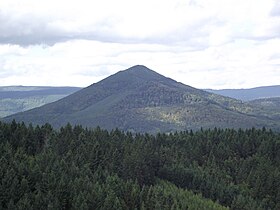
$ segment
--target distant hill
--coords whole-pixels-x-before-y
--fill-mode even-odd
[[[0,89],[0,117],[3,117],[20,112],[21,112],[37,107],[42,106],[42,105],[56,101],[77,91],[81,89],[77,87],[52,87],[30,86],[2,86]]]
[[[221,95],[237,99],[244,101],[248,101],[252,100],[265,98],[280,97],[280,85],[276,86],[269,86],[259,87],[248,89],[224,89],[220,90],[206,89],[206,91]]]
[[[165,77],[143,66],[138,65],[117,73],[99,82],[72,94],[58,101],[31,110],[17,114],[4,118],[9,121],[15,119],[19,121],[31,122],[37,124],[42,124],[48,122],[57,127],[63,125],[69,122],[73,124],[79,124],[92,127],[99,126],[109,129],[117,127],[123,130],[128,130],[134,132],[156,132],[160,131],[167,132],[178,130],[220,127],[224,128],[227,127],[236,128],[243,127],[260,127],[264,126],[273,127],[279,126],[274,120],[263,116],[256,115],[256,111],[252,105],[244,103],[240,101],[193,88]]]
[[[208,128],[218,127],[225,128],[237,128],[260,127],[265,126],[273,128],[279,128],[278,122],[266,116],[256,115],[256,111],[252,105],[230,98],[211,93],[188,86],[165,77],[151,70],[144,66],[138,65],[117,73],[99,82],[72,94],[58,101],[21,113],[4,118],[8,121],[15,119],[19,121],[31,122],[37,124],[42,124],[48,122],[57,127],[64,125],[68,122],[75,124],[92,127],[99,126],[109,129],[117,128],[134,132],[169,132],[177,130]]]
[[[249,103],[251,106],[255,107],[256,113],[258,115],[266,116],[272,119],[280,121],[280,97],[275,97],[277,98],[270,98],[258,99],[250,101]]]

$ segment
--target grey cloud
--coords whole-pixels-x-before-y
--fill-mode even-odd
[[[7,14],[0,9],[0,44],[16,44],[26,46],[24,45],[38,44],[42,44],[47,43],[45,44],[54,43],[58,40],[60,41],[66,38],[59,33],[60,32],[55,31],[49,27],[48,27],[47,23],[49,20],[32,16],[33,15],[23,15],[19,17],[15,17]]]
[[[208,47],[207,38],[208,34],[207,27],[212,24],[220,24],[217,20],[210,18],[202,20],[184,28],[180,28],[176,31],[160,35],[153,35],[141,38],[142,37],[128,37],[117,34],[114,30],[115,25],[117,24],[115,19],[110,18],[104,19],[97,23],[88,26],[82,30],[80,29],[70,31],[64,30],[55,25],[56,20],[51,17],[39,17],[29,14],[22,15],[20,18],[14,16],[6,13],[0,9],[0,44],[15,44],[23,46],[34,45],[39,44],[52,45],[56,43],[71,40],[79,39],[100,41],[100,42],[136,44],[141,43],[149,44],[178,45],[183,44],[188,46],[192,49],[203,49]]]
[[[161,35],[153,35],[145,37],[128,37],[117,34],[114,28],[117,24],[117,21],[109,17],[98,22],[80,29],[64,30],[55,24],[57,20],[52,17],[39,17],[29,14],[22,15],[19,19],[6,13],[0,9],[0,44],[15,44],[23,46],[42,44],[45,45],[53,45],[56,43],[71,40],[83,39],[84,40],[92,40],[110,43],[133,44],[156,44],[167,45],[188,46],[190,51],[203,50],[209,47],[208,37],[211,31],[223,26],[227,23],[215,17],[207,17],[199,21],[195,21],[190,25],[183,27],[169,33],[164,33]],[[228,43],[240,38],[245,39],[270,39],[279,36],[280,30],[275,30],[269,35],[259,37],[255,37],[248,35],[243,35],[237,34],[230,37]]]
[[[280,16],[280,2],[279,1],[275,1],[274,6],[271,11],[270,14],[272,16]]]
[[[0,44],[15,44],[23,46],[33,45],[40,44],[52,45],[56,43],[74,39],[82,39],[95,40],[110,41],[113,37],[107,33],[102,32],[110,29],[110,24],[107,19],[101,22],[93,26],[89,26],[88,31],[66,31],[55,26],[55,22],[56,20],[51,17],[40,17],[28,14],[22,15],[19,17],[15,17],[7,13],[0,9]]]
[[[269,60],[273,60],[280,59],[280,53],[278,53],[271,55],[269,58]],[[280,64],[279,63],[279,65],[280,65]]]
[[[23,15],[19,18],[9,14],[0,9],[0,44],[15,44],[23,46],[42,44],[48,45],[52,45],[56,43],[71,40],[78,39],[93,40],[104,42],[111,42],[128,43],[137,42],[134,40],[121,37],[113,33],[112,29],[115,21],[110,19],[110,18],[102,20],[94,25],[88,26],[88,28],[83,30],[78,30],[67,31],[62,29],[55,25],[56,20],[51,17],[38,17],[33,15],[27,14]]]
[[[221,27],[226,23],[214,17],[208,17],[198,21],[192,23],[192,24],[185,27],[179,28],[169,34],[164,34],[163,36],[159,37],[150,37],[144,40],[145,42],[150,43],[164,44],[169,45],[188,46],[189,50],[187,51],[198,51],[203,50],[209,47],[208,37],[209,37],[211,31],[211,27]],[[230,42],[234,40],[230,40],[229,42]]]
[[[26,35],[24,36],[17,36],[1,37],[0,39],[0,43],[5,44],[15,44],[23,46],[33,45],[40,44],[52,45],[58,42],[69,40],[64,37],[56,36],[51,36],[43,35],[39,36],[33,35],[28,36]]]

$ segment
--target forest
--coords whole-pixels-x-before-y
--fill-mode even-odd
[[[9,123],[0,122],[0,209],[137,209],[230,209],[243,210],[280,209],[280,134],[269,129],[205,129],[168,133],[159,133],[155,135],[125,132],[117,129],[110,131],[98,127],[91,129],[76,125],[67,124],[59,129],[55,129],[49,124],[39,126],[27,125],[22,122],[13,121]]]

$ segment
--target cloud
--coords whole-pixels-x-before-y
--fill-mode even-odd
[[[5,44],[16,44],[24,46],[40,44],[52,45],[59,42],[79,39],[90,40],[113,43],[155,43],[169,45],[187,45],[193,49],[207,48],[208,46],[224,44],[239,38],[256,39],[268,39],[279,36],[279,19],[271,16],[270,13],[275,14],[279,5],[272,0],[263,0],[257,1],[249,0],[245,1],[237,0],[228,0],[227,2],[219,0],[214,0],[210,2],[205,0],[168,0],[164,1],[156,0],[152,1],[144,0],[140,2],[125,0],[114,1],[106,0],[99,2],[86,0],[74,1],[44,1],[27,0],[23,2],[19,0],[10,0],[0,2],[0,43]]]
[[[143,64],[153,69],[166,76],[189,85],[199,88],[241,88],[252,87],[264,85],[279,84],[280,78],[279,66],[275,66],[280,63],[277,57],[280,47],[280,39],[275,39],[268,42],[264,42],[241,40],[194,51],[190,51],[187,46],[169,46],[157,44],[136,44],[108,43],[85,40],[77,40],[58,43],[48,47],[44,47],[40,45],[25,47],[13,47],[10,51],[6,45],[6,50],[2,50],[0,62],[0,73],[0,85],[47,85],[62,86],[67,85],[84,87],[96,82],[120,70],[123,70],[137,64]],[[2,48],[0,44],[0,53]]]
[[[279,84],[280,79],[279,66],[280,32],[279,2],[275,0],[226,0],[168,0],[164,1],[156,0],[151,1],[145,0],[140,1],[122,0],[117,1],[109,0],[98,1],[82,0],[78,1],[52,0],[47,1],[29,0],[0,1],[0,85],[18,84],[27,85],[63,85],[86,86],[98,81],[115,72],[137,64],[143,64],[167,76],[189,85],[200,88],[252,87],[262,85]]]
[[[205,47],[209,44],[221,44],[230,40],[237,36],[246,36],[259,27],[261,13],[259,7],[264,6],[250,0],[236,3],[236,0],[230,0],[226,2],[218,0],[214,0],[210,3],[204,0],[190,1],[176,0],[178,1],[170,0],[164,1],[154,0],[153,2],[146,0],[139,2],[125,0],[115,1],[105,0],[101,2],[97,2],[84,0],[78,1],[56,1],[52,0],[46,2],[30,0],[23,1],[15,0],[10,0],[5,3],[1,2],[0,17],[0,43],[25,45],[40,44],[52,45],[58,42],[63,42],[68,40],[79,39],[92,40],[104,42],[129,43],[155,43],[171,45],[187,44],[193,47],[201,45]],[[265,15],[270,8],[265,7],[261,11]],[[265,4],[270,5],[269,1]],[[218,33],[220,37],[216,37]]]
[[[279,1],[275,1],[274,4],[273,8],[272,9],[270,14],[272,15],[270,16],[280,16],[280,2]]]

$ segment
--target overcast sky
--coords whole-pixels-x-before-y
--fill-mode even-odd
[[[0,0],[0,86],[9,85],[28,85],[77,86],[84,87],[96,82],[116,72],[138,64],[144,65],[166,76],[189,85],[199,88],[245,88],[272,85],[280,85],[280,0],[274,0],[116,0],[74,0]]]

